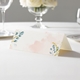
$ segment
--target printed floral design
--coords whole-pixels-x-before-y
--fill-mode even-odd
[[[58,38],[57,37],[52,35],[53,34],[45,33],[46,36],[44,37],[39,41],[38,40],[36,41],[35,39],[34,43],[29,46],[30,51],[36,53],[40,53],[45,54],[43,53],[47,54],[51,54],[55,56],[59,53],[59,45],[58,47],[59,44],[57,43],[61,41],[56,39]],[[54,44],[54,42],[55,42],[55,43]]]
[[[57,55],[55,54],[59,52],[59,47],[53,42],[52,43],[52,47],[50,49],[50,54],[52,54]]]
[[[17,42],[19,39],[24,33],[24,31],[16,31],[14,36],[12,42]]]

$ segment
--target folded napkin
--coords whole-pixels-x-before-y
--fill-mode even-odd
[[[71,48],[67,39],[65,35],[65,34],[56,33],[45,30],[37,29],[31,29],[27,30],[18,30],[16,31],[11,43],[10,48],[12,49],[19,50],[27,52],[35,53],[39,54],[37,53],[41,54],[45,54],[57,56],[59,55],[59,51],[62,49],[63,50],[71,50]]]

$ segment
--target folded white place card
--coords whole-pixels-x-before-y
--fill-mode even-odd
[[[39,54],[37,53],[42,54],[46,54],[58,56],[59,55],[59,51],[62,50],[71,50],[71,48],[66,36],[65,35],[65,34],[56,33],[44,30],[38,29],[40,30],[34,29],[28,29],[30,30],[25,30],[21,31],[23,30],[18,30],[16,31],[10,46],[11,49],[20,50],[27,52],[35,53]]]

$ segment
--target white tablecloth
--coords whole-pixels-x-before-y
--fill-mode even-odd
[[[68,39],[70,44],[73,51],[64,53],[63,51],[63,55],[62,55],[58,57],[51,56],[39,54],[27,53],[26,53],[22,51],[10,50],[9,48],[11,40],[11,38],[0,38],[0,80],[80,80],[80,43],[70,39]]]

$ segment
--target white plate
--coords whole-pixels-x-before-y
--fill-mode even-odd
[[[67,37],[76,41],[80,42],[80,34],[76,35],[67,35]]]
[[[13,37],[14,33],[12,32],[10,32],[6,34],[0,34],[0,38],[9,37]]]

